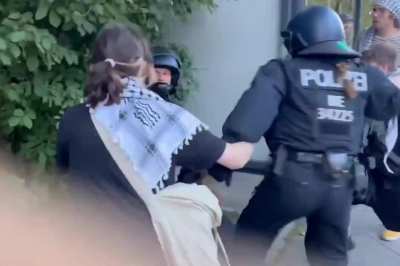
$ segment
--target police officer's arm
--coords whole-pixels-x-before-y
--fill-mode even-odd
[[[370,85],[370,90],[368,95],[367,104],[365,111],[365,115],[370,118],[381,121],[388,120],[394,116],[397,115],[400,109],[400,92],[398,88],[379,70],[373,67],[369,67],[367,72],[368,76],[368,82]]]
[[[248,90],[244,92],[234,109],[228,117],[223,127],[223,138],[229,142],[246,141],[244,142],[254,143],[258,141],[270,127],[278,113],[279,106],[286,92],[285,83],[285,77],[281,65],[278,61],[274,60],[259,68],[259,69]]]

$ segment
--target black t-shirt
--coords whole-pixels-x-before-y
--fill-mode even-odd
[[[60,123],[58,135],[56,161],[58,167],[69,172],[68,179],[68,183],[72,184],[75,188],[80,188],[86,191],[89,187],[97,190],[106,191],[122,195],[126,193],[132,195],[136,194],[112,158],[98,134],[91,120],[88,108],[83,103],[66,111]],[[208,131],[202,131],[195,135],[188,145],[185,145],[174,158],[175,165],[195,170],[203,169],[211,167],[222,154],[225,148],[225,142],[213,135]],[[165,182],[165,184],[161,184],[159,188],[160,189],[173,182]]]

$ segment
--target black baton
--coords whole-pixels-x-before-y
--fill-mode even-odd
[[[266,175],[271,172],[272,162],[268,160],[269,161],[254,160],[250,160],[243,168],[234,170],[236,172],[246,173],[250,174],[259,175]]]

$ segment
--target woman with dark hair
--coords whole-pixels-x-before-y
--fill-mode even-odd
[[[232,169],[241,168],[251,156],[253,146],[245,143],[229,144],[211,134],[203,123],[184,109],[166,101],[146,88],[154,79],[154,70],[151,60],[151,53],[147,42],[137,29],[121,25],[108,25],[100,32],[96,40],[90,63],[87,84],[87,103],[73,107],[65,112],[60,123],[57,148],[57,163],[60,168],[68,171],[68,182],[75,191],[80,191],[79,195],[89,196],[98,200],[106,200],[135,212],[131,215],[136,216],[136,209],[144,210],[138,206],[138,194],[145,204],[149,206],[147,189],[155,194],[163,192],[165,180],[169,177],[174,164],[195,170],[208,168],[217,163]],[[130,170],[134,170],[140,177],[131,179],[121,167],[122,163],[118,162],[102,136],[100,128],[104,130],[112,141],[111,146],[116,146],[128,161]],[[144,181],[146,188],[141,187],[138,192],[134,179]]]

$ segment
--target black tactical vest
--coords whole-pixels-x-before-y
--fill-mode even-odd
[[[325,60],[297,58],[280,62],[286,81],[286,94],[280,106],[279,112],[271,129],[267,132],[266,137],[269,146],[273,150],[282,143],[298,151],[321,152],[345,152],[354,155],[360,151],[364,122],[364,111],[368,90],[368,81],[366,73],[362,69],[351,63],[348,76],[352,81],[358,94],[356,98],[351,99],[345,95],[343,86],[337,80],[338,72],[335,61],[329,62]]]

